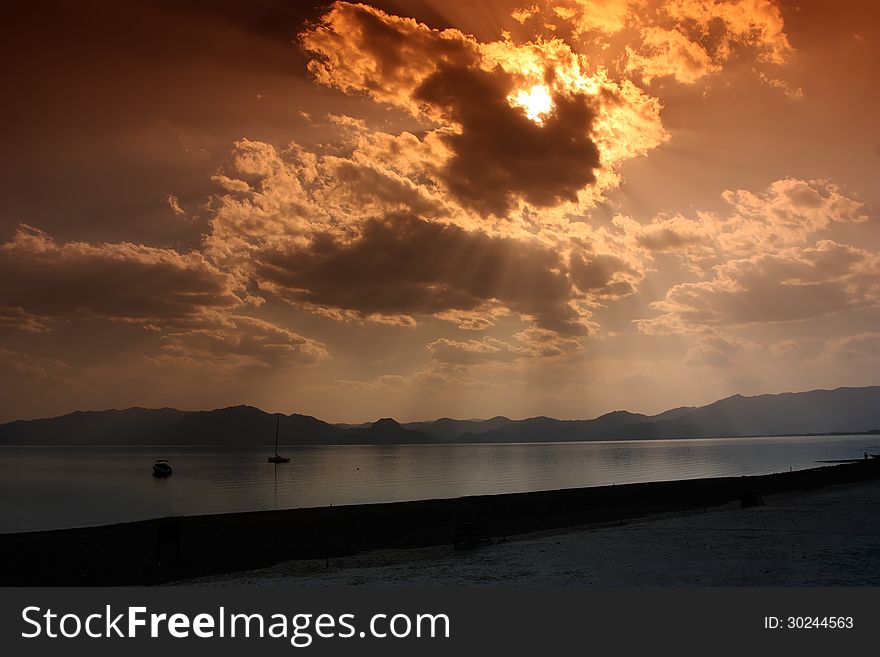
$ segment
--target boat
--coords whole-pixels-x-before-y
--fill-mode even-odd
[[[173,475],[173,468],[167,460],[163,459],[157,459],[152,467],[152,473],[154,477],[161,478],[167,477]]]
[[[276,418],[275,452],[275,455],[268,457],[268,462],[273,464],[286,463],[290,463],[290,458],[281,456],[278,453],[278,440],[279,436],[280,416]]]

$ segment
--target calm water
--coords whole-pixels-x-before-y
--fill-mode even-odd
[[[0,446],[0,500],[0,533],[103,524],[166,516],[424,499],[702,477],[768,473],[813,467],[819,459],[860,458],[865,451],[877,451],[879,436],[804,437],[486,445],[285,447],[279,451],[292,458],[291,463],[275,466],[266,462],[270,447],[110,447]],[[170,479],[153,479],[150,466],[156,458],[168,458],[176,471]]]

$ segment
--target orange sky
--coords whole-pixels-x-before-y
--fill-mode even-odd
[[[587,417],[618,408],[646,412],[744,394],[876,383],[880,352],[879,130],[877,124],[878,20],[872,2],[775,2],[768,0],[579,0],[452,3],[427,0],[309,6],[302,2],[172,2],[143,0],[117,7],[47,3],[16,10],[6,25],[5,58],[13,63],[0,188],[0,420],[133,405],[202,408],[244,403],[336,421],[536,415]]]

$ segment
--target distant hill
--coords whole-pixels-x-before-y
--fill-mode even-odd
[[[619,411],[592,420],[564,421],[547,418],[532,418],[478,436],[480,442],[524,442],[684,438],[867,432],[880,427],[880,387],[865,387],[744,397],[736,395],[699,408],[681,407],[651,417]]]
[[[136,409],[78,412],[51,419],[11,422],[0,426],[0,444],[274,444],[276,415],[249,406],[238,406],[208,411],[182,411],[174,409]],[[295,414],[287,416],[281,415],[281,440],[287,444],[332,443],[343,433],[340,429],[313,417]]]
[[[78,411],[59,417],[26,421],[15,421],[0,425],[0,443],[11,444],[56,444],[61,443],[138,444],[149,438],[154,439],[164,435],[167,428],[188,414],[183,411],[168,408],[158,409],[132,408],[126,410]]]
[[[271,414],[250,406],[239,406],[208,411],[132,408],[124,410],[79,411],[55,418],[11,422],[0,425],[0,444],[273,444],[276,418],[280,418],[280,443],[287,445],[333,444],[393,444],[535,442],[715,437],[862,432],[880,431],[880,386],[744,397],[739,394],[698,408],[680,407],[651,416],[618,410],[590,420],[557,420],[546,416],[515,420],[500,416],[485,420],[459,420],[444,418],[431,422],[400,423],[389,418],[359,425],[333,425],[310,416]]]
[[[440,441],[450,441],[464,434],[478,435],[513,424],[515,421],[502,416],[497,416],[487,420],[457,420],[449,418],[442,418],[434,421],[406,423],[401,426],[408,429],[425,433]]]
[[[670,419],[627,426],[619,435],[620,438],[674,438],[774,435],[817,433],[866,432],[880,428],[880,386],[777,394],[748,397],[736,395],[690,411]]]
[[[559,420],[547,417],[537,417],[515,422],[503,427],[478,434],[465,434],[459,438],[471,442],[554,442],[594,440],[630,425],[650,420],[649,416],[622,411],[615,411],[591,420]]]
[[[348,444],[428,444],[438,442],[435,438],[425,433],[406,428],[391,418],[384,418],[365,427],[356,428],[345,430],[340,436],[341,442]]]

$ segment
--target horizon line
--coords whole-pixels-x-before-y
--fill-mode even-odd
[[[56,419],[79,413],[90,413],[121,412],[133,410],[159,411],[168,410],[184,413],[207,413],[238,408],[250,408],[269,415],[280,415],[287,418],[296,415],[313,418],[333,426],[342,425],[360,426],[372,424],[379,421],[389,419],[401,424],[433,423],[442,420],[450,420],[462,422],[473,421],[480,422],[501,418],[517,422],[533,419],[545,418],[560,421],[591,421],[615,413],[628,413],[650,417],[680,409],[697,409],[737,397],[748,399],[759,397],[778,396],[793,394],[803,394],[815,392],[831,392],[842,390],[880,387],[879,384],[858,386],[846,385],[833,388],[817,388],[806,390],[776,392],[745,395],[738,393],[719,398],[707,403],[694,405],[683,404],[664,409],[655,413],[646,413],[620,408],[607,411],[591,417],[555,417],[551,415],[541,414],[518,418],[514,418],[502,413],[498,413],[485,417],[458,418],[447,415],[440,416],[433,419],[409,420],[399,420],[390,415],[383,415],[374,420],[359,421],[329,421],[312,414],[297,412],[269,411],[251,404],[236,404],[200,409],[183,409],[170,406],[159,406],[155,407],[134,405],[122,408],[76,409],[55,415],[29,418],[22,418],[0,421],[0,426],[20,422],[30,422]]]

